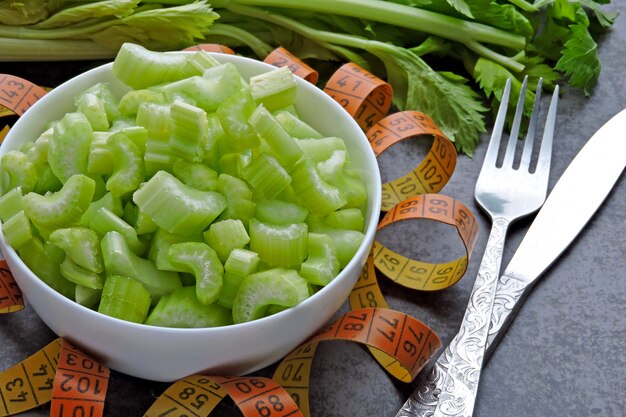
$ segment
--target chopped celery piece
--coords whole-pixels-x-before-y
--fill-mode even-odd
[[[94,94],[100,99],[104,106],[105,111],[109,122],[112,122],[117,119],[121,116],[118,106],[118,101],[111,89],[109,85],[105,83],[99,83],[86,90],[84,94]]]
[[[340,265],[337,255],[337,251],[331,238],[327,235],[314,233],[308,233],[308,257],[302,264],[300,270],[300,275],[306,279],[312,284],[322,286],[326,285],[340,272]]]
[[[29,160],[27,155],[20,151],[10,151],[2,155],[0,162],[0,183],[3,194],[20,186],[23,193],[27,193],[33,191],[38,182],[38,172],[36,166]]]
[[[251,77],[249,82],[251,95],[258,104],[263,104],[268,110],[273,111],[293,105],[295,101],[297,86],[295,76],[288,67],[282,67],[277,69]]]
[[[241,88],[241,84],[239,80],[238,76],[232,76],[223,82],[221,79],[214,79],[210,80],[200,76],[193,76],[173,83],[166,84],[157,88],[157,91],[161,91],[169,102],[173,102],[177,99],[182,99],[193,104],[209,113],[216,111],[223,101]]]
[[[102,291],[101,289],[93,289],[79,285],[76,285],[75,290],[75,301],[79,304],[85,307],[89,308],[93,308],[100,302]]]
[[[257,253],[244,249],[234,249],[230,254],[224,265],[225,272],[223,278],[223,286],[219,296],[218,303],[223,306],[232,309],[233,302],[240,285],[244,278],[257,270],[260,260]]]
[[[225,152],[223,148],[225,144],[230,140],[227,138],[226,134],[221,125],[219,118],[215,112],[214,112],[207,115],[207,134],[208,138],[204,152],[204,162],[212,168],[216,170],[219,160],[219,156]]]
[[[346,209],[341,209],[331,213],[324,219],[325,223],[334,228],[341,229],[347,229],[359,231],[363,231],[365,220],[362,211],[357,208],[348,208]]]
[[[191,241],[203,242],[202,235],[196,236],[183,236],[170,233],[162,229],[158,229],[153,236],[148,253],[148,258],[154,262],[159,270],[172,271],[178,271],[179,269],[172,265],[168,258],[169,249],[173,244]]]
[[[90,204],[95,190],[95,181],[85,175],[77,174],[70,177],[59,191],[46,196],[33,193],[26,194],[23,198],[24,208],[27,215],[37,225],[56,228],[63,227],[77,223]]]
[[[147,318],[144,324],[155,326],[182,328],[198,328],[224,326],[232,323],[232,315],[230,310],[214,303],[207,305],[200,303],[196,297],[194,287],[183,287],[166,296],[162,297]]]
[[[138,239],[136,230],[122,219],[106,207],[102,207],[96,211],[89,224],[92,231],[101,237],[113,230],[123,236],[130,249],[137,255],[142,255],[147,250],[147,245]]]
[[[242,89],[238,92],[231,95],[222,102],[216,111],[222,126],[227,135],[232,138],[235,145],[238,149],[256,148],[260,143],[259,139],[252,127],[247,121],[257,107],[254,100],[247,89]]]
[[[202,50],[200,50],[190,55],[185,65],[185,71],[188,76],[200,75],[209,69],[220,65],[219,61],[207,52]]]
[[[238,275],[230,273],[225,271],[223,277],[223,284],[219,296],[217,303],[225,308],[232,309],[234,300],[242,282],[245,278],[245,276]]]
[[[217,192],[196,190],[182,183],[172,175],[164,171],[159,171],[133,194],[133,200],[138,207],[154,220],[158,226],[172,233],[186,235],[202,232],[226,207],[226,198]]]
[[[62,184],[60,180],[59,180],[53,172],[50,166],[46,163],[47,164],[41,166],[39,170],[39,175],[37,185],[33,191],[38,194],[45,194],[49,192],[55,192],[62,188]]]
[[[218,173],[208,166],[203,163],[193,162],[186,161],[182,159],[178,159],[173,162],[172,168],[174,175],[185,184],[193,188],[203,191],[215,191],[217,188],[217,183]]]
[[[145,154],[148,130],[142,126],[135,126],[133,120],[132,122],[133,125],[123,127],[119,129],[115,130],[115,132],[120,132],[124,134],[135,144],[142,154]]]
[[[164,95],[161,91],[157,91],[150,89],[139,89],[137,90],[130,90],[121,97],[119,104],[119,108],[121,113],[127,116],[137,115],[140,105],[144,103],[165,104],[166,100]]]
[[[295,139],[297,143],[303,151],[305,156],[310,159],[315,163],[325,161],[331,156],[334,151],[339,150],[347,151],[346,150],[345,142],[341,139],[336,137],[326,137],[318,139],[312,139],[308,138],[302,139]]]
[[[183,272],[188,272],[194,275],[196,282],[196,296],[199,302],[206,305],[213,303],[218,299],[223,283],[223,266],[214,250],[205,243],[197,242],[184,242],[171,245],[168,252],[168,257],[171,264]]]
[[[241,175],[254,189],[258,195],[270,199],[275,198],[291,181],[291,177],[275,158],[268,154],[262,153],[253,158],[252,162],[243,169]]]
[[[60,272],[66,279],[78,285],[93,289],[102,289],[103,285],[102,277],[98,274],[81,267],[68,258],[67,258],[60,264]]]
[[[356,253],[365,235],[360,231],[344,229],[336,229],[328,227],[311,227],[311,231],[317,233],[322,233],[328,235],[333,240],[335,248],[337,249],[337,256],[341,268],[344,268]]]
[[[260,104],[252,114],[248,121],[256,133],[270,148],[283,167],[289,170],[298,162],[303,155],[303,151],[294,140],[282,127],[265,107]]]
[[[320,175],[325,181],[343,191],[346,197],[346,207],[360,207],[367,201],[367,194],[364,185],[360,180],[349,175],[350,171],[347,167],[347,151],[335,150],[327,160],[317,164],[317,168]]]
[[[286,307],[292,307],[300,303],[309,296],[307,281],[298,274],[295,270],[282,268],[276,268],[256,273],[247,276],[240,285],[239,289],[233,303],[233,319],[235,323],[247,322],[263,317],[266,313],[268,306],[273,305],[278,305]]]
[[[125,276],[117,275],[111,275],[106,278],[102,292],[98,312],[109,316],[128,321],[138,323],[143,323],[147,316],[151,302],[150,294],[139,281]]]
[[[215,250],[221,262],[226,262],[232,250],[244,248],[249,243],[250,239],[244,225],[241,220],[235,219],[227,219],[218,222],[214,222],[204,234],[205,241]]]
[[[43,244],[37,237],[30,240],[17,251],[22,260],[36,276],[49,286],[61,294],[68,298],[73,299],[75,290],[75,284],[69,281],[61,275],[60,268],[61,259],[51,256],[51,247]],[[62,250],[60,256],[64,256]]]
[[[297,223],[282,225],[278,225],[260,222],[258,219],[252,218],[249,225],[250,231],[250,250],[259,254],[261,260],[271,266],[290,267],[300,265],[307,255],[307,239],[308,227],[306,223]]]
[[[109,192],[104,194],[101,198],[90,203],[86,211],[82,215],[78,224],[87,228],[90,224],[91,220],[95,214],[100,208],[105,207],[112,212],[118,216],[122,216],[123,212],[122,202],[119,197],[113,195],[113,194]]]
[[[4,194],[0,197],[0,219],[4,222],[6,221],[14,215],[23,210],[22,193],[21,187],[17,187],[12,189],[8,192]]]
[[[122,275],[127,276],[141,282],[148,291],[154,303],[162,296],[169,293],[182,286],[179,275],[175,272],[158,270],[152,261],[139,257],[132,252],[122,235],[114,231],[108,233],[102,238],[101,243],[102,252],[105,268],[105,273],[109,275]]]
[[[109,128],[109,121],[106,112],[104,102],[96,95],[92,93],[86,93],[81,95],[77,101],[77,105],[78,111],[84,115],[88,120],[91,126],[94,131],[107,131]]]
[[[140,150],[130,138],[124,132],[116,132],[108,138],[107,143],[110,149],[114,159],[114,168],[112,173],[106,183],[106,189],[114,195],[121,197],[137,189],[144,179],[145,175],[145,170],[143,156]]]
[[[241,179],[227,174],[220,174],[218,178],[217,189],[220,193],[224,195],[228,200],[239,198],[240,199],[251,200],[253,197],[253,193],[247,183]]]
[[[107,143],[108,138],[111,136],[111,132],[94,132],[90,147],[87,163],[87,172],[90,174],[102,174],[109,175],[112,173],[114,165],[114,157]]]
[[[251,159],[251,154],[248,152],[229,152],[231,153],[222,154],[219,159],[218,164],[218,169],[221,173],[228,174],[234,176],[239,177],[244,168],[250,163]]]
[[[7,241],[15,250],[19,250],[21,248],[33,238],[32,230],[30,221],[23,211],[20,211],[7,220],[2,223],[2,231]]]
[[[262,200],[257,202],[256,205],[255,217],[259,220],[267,223],[278,224],[301,223],[305,221],[308,215],[309,210],[298,204],[288,202],[276,199],[277,200]]]
[[[302,139],[318,139],[323,137],[320,133],[289,111],[281,110],[275,113],[275,117],[278,122],[288,134],[295,138]]]
[[[185,66],[189,59],[188,54],[166,54],[150,51],[139,45],[130,43],[123,43],[113,63],[112,71],[115,76],[133,89],[139,89],[168,82],[179,80],[186,77]]]
[[[121,217],[130,225],[136,230],[137,235],[149,234],[157,231],[158,227],[154,221],[137,207],[132,201],[129,201],[124,208],[123,215],[119,217]]]
[[[169,170],[171,168],[172,158],[169,145],[170,131],[170,110],[169,106],[149,103],[143,103],[138,110],[136,121],[138,125],[144,127],[147,131],[146,143],[144,156],[146,175],[151,175],[161,169]]]
[[[86,117],[81,113],[68,113],[60,120],[54,124],[53,136],[49,139],[48,148],[48,162],[55,175],[64,183],[73,175],[78,174],[87,174],[87,169],[89,150],[93,135],[92,127]]]
[[[346,204],[345,192],[329,184],[321,178],[317,170],[308,159],[298,164],[291,173],[292,179],[292,187],[300,202],[304,206],[313,213],[323,216],[328,214],[342,207]]]
[[[66,254],[66,258],[69,259],[78,266],[94,273],[99,274],[104,270],[99,238],[95,231],[84,227],[72,227],[54,230],[50,235],[50,241],[63,250]]]
[[[169,143],[173,155],[188,161],[197,162],[202,161],[206,145],[208,141],[208,125],[206,112],[202,109],[179,101],[175,101],[170,108],[171,133]]]

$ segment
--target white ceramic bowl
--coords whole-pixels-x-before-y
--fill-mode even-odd
[[[374,238],[381,201],[381,179],[376,159],[365,136],[358,126],[342,107],[320,89],[298,78],[297,107],[303,119],[323,134],[344,138],[354,167],[362,170],[368,193],[365,238],[355,256],[341,273],[323,289],[295,307],[256,321],[217,328],[183,329],[155,327],[123,321],[100,314],[65,298],[38,279],[22,261],[0,233],[0,248],[28,303],[55,333],[82,348],[114,370],[137,377],[157,381],[173,381],[191,374],[205,372],[226,375],[238,375],[252,372],[279,360],[323,325],[345,302],[365,262]],[[59,86],[40,100],[18,120],[0,147],[0,155],[38,137],[50,122],[60,119],[65,113],[74,110],[74,96],[98,82],[108,82],[115,93],[123,94],[128,88],[115,78],[111,71],[111,63],[84,73]],[[234,63],[245,78],[274,69],[268,64],[238,56],[214,54],[219,61]]]

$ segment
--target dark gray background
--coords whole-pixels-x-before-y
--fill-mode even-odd
[[[622,176],[612,193],[575,242],[547,272],[532,293],[483,372],[475,415],[482,417],[524,416],[626,417],[624,391],[626,385],[626,283],[625,239],[626,185]],[[311,415],[330,417],[363,415],[393,417],[417,383],[402,384],[386,374],[361,346],[345,342],[326,342],[321,345],[315,358],[311,379]],[[550,189],[583,145],[599,127],[626,106],[626,3],[615,0],[612,8],[622,13],[613,29],[598,40],[603,71],[591,97],[584,97],[580,92],[564,88],[559,106]],[[481,224],[479,239],[466,276],[453,287],[437,293],[421,293],[404,289],[381,279],[383,291],[391,307],[417,317],[432,327],[446,345],[458,329],[487,239],[489,223],[473,201],[473,190],[489,137],[484,135],[473,159],[460,156],[454,176],[442,192],[462,201],[473,210]],[[38,350],[56,337],[28,307],[20,312],[0,317],[0,370],[4,370]],[[105,410],[105,416],[140,416],[168,385],[138,379],[112,372]],[[385,233],[385,243],[401,248],[400,238],[414,238],[412,253],[422,259],[441,249],[460,250],[450,231],[426,224],[416,224],[399,233]],[[55,85],[99,63],[0,63],[0,72],[21,76],[44,85]],[[402,148],[380,159],[384,180],[404,172],[420,157],[421,147],[401,144]],[[530,222],[521,220],[509,233],[503,265],[507,264]],[[227,400],[214,415],[240,415]],[[49,404],[21,415],[32,416],[49,416]],[[256,374],[270,376],[274,367],[269,367]],[[421,243],[425,235],[434,240],[428,246]],[[580,198],[584,200],[585,190],[580,189]]]

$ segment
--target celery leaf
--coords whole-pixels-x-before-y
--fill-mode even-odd
[[[570,39],[566,42],[560,58],[555,67],[557,70],[562,71],[568,76],[570,85],[583,89],[585,95],[590,95],[592,87],[596,82],[600,72],[601,66],[597,51],[597,45],[589,33],[587,28],[582,22],[569,26],[571,33]]]
[[[80,3],[75,6],[63,9],[52,15],[47,19],[31,27],[41,29],[50,29],[68,26],[93,18],[108,17],[108,16],[120,18],[131,15],[141,0],[107,0],[90,3]]]

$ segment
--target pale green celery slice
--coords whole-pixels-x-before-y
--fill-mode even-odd
[[[2,222],[2,231],[6,240],[15,250],[19,250],[33,238],[33,235],[30,221],[23,211],[20,211],[7,220]]]
[[[244,249],[234,249],[230,254],[224,265],[225,272],[223,278],[223,286],[218,301],[219,304],[232,310],[233,302],[241,283],[245,277],[257,271],[260,259],[257,253]]]
[[[93,138],[90,144],[90,148],[87,163],[87,172],[90,174],[100,174],[109,175],[112,173],[114,165],[114,159],[113,154],[107,143],[108,138],[111,136],[111,132],[93,132]]]
[[[121,217],[136,230],[137,235],[151,234],[157,231],[158,227],[154,221],[142,211],[131,201],[128,201],[124,208],[123,215],[119,217]]]
[[[342,207],[346,204],[347,200],[344,192],[338,188],[329,184],[322,179],[314,165],[308,160],[303,160],[291,171],[292,183],[292,187],[300,202],[304,206],[311,212],[321,216],[325,216]]]
[[[119,109],[122,115],[129,116],[136,115],[138,112],[140,107],[143,103],[160,104],[165,104],[166,100],[165,95],[160,91],[149,89],[140,89],[136,90],[131,90],[125,93],[121,98],[119,102]]]
[[[18,250],[19,255],[22,260],[36,276],[49,286],[61,294],[70,299],[74,299],[75,288],[75,284],[69,281],[62,276],[60,270],[60,264],[63,260],[50,256],[50,252],[46,246],[37,238],[33,238]],[[64,256],[63,250],[60,256]]]
[[[224,272],[222,289],[221,289],[217,303],[221,306],[232,310],[234,300],[242,282],[245,278],[245,276],[236,275],[228,272]]]
[[[204,232],[204,238],[210,247],[214,249],[222,263],[227,260],[232,250],[239,248],[242,249],[249,243],[250,239],[245,227],[242,221],[237,219],[228,219],[212,223],[207,231]]]
[[[300,270],[300,275],[306,279],[312,284],[321,286],[325,286],[336,277],[340,270],[340,264],[337,255],[337,251],[331,238],[324,234],[308,233],[308,257],[302,264]]]
[[[144,154],[146,149],[147,136],[148,132],[147,129],[142,126],[138,126],[134,125],[135,121],[133,119],[132,125],[126,126],[116,130],[124,134],[135,144],[142,154]]]
[[[343,269],[355,255],[362,242],[364,237],[364,233],[355,230],[343,229],[337,229],[327,226],[311,225],[313,224],[309,223],[311,232],[318,233],[322,233],[328,235],[333,240],[335,248],[337,249],[337,256],[340,263],[340,267]]]
[[[50,139],[48,145],[48,161],[54,173],[63,183],[69,179],[73,174],[87,174],[87,165],[90,145],[93,135],[93,131],[89,122],[85,116],[81,113],[76,112],[74,113],[67,113],[64,117],[54,124],[54,128],[53,135]]]
[[[121,218],[105,207],[100,207],[96,212],[91,219],[89,225],[94,232],[101,238],[109,232],[114,231],[123,236],[130,249],[137,255],[143,255],[147,249],[147,245],[142,241],[139,240],[135,229]]]
[[[98,274],[81,267],[68,258],[67,258],[60,264],[60,272],[66,279],[78,285],[93,289],[102,289],[103,285],[103,278]]]
[[[348,157],[346,152],[341,150],[335,150],[327,160],[317,164],[317,169],[323,179],[330,184],[342,190],[346,197],[346,203],[345,207],[360,207],[364,205],[367,199],[367,193],[363,184],[359,179],[348,175]]]
[[[195,294],[195,288],[191,286],[181,288],[166,296],[162,297],[147,318],[144,324],[155,326],[182,328],[198,328],[224,326],[232,323],[232,315],[230,309],[221,306],[215,303],[214,304],[206,305],[199,302]]]
[[[128,321],[138,323],[143,323],[147,316],[151,303],[151,298],[150,294],[139,281],[125,276],[117,275],[111,275],[106,278],[102,292],[98,312],[109,316]]]
[[[211,68],[219,66],[220,62],[210,54],[208,52],[200,50],[190,55],[184,69],[188,76],[201,75],[207,70]]]
[[[29,218],[38,225],[55,228],[65,227],[77,223],[90,204],[95,191],[95,182],[93,179],[81,174],[77,174],[70,177],[59,191],[45,196],[33,193],[29,193],[23,196],[24,209]]]
[[[263,104],[268,110],[273,111],[287,107],[294,104],[297,90],[297,83],[294,75],[288,67],[283,67],[251,77],[249,81],[251,95],[258,104]]]
[[[47,163],[37,166],[38,170],[38,179],[36,187],[33,191],[38,194],[45,194],[51,192],[55,192],[61,189],[63,185],[53,172],[51,167]]]
[[[109,123],[111,123],[115,120],[122,116],[118,107],[118,101],[115,95],[112,91],[109,84],[100,82],[102,83],[98,83],[86,90],[84,94],[94,94],[100,99],[103,104]]]
[[[248,120],[256,133],[270,148],[283,167],[289,170],[302,158],[303,154],[302,150],[291,136],[282,127],[267,109],[263,105],[259,105]]]
[[[206,229],[209,225],[226,207],[226,198],[217,192],[197,190],[182,183],[172,175],[164,171],[159,171],[136,191],[133,195],[133,200],[138,207],[154,220],[158,226],[172,233],[184,235],[188,235],[200,233]]]
[[[132,252],[122,235],[114,231],[107,233],[101,240],[102,253],[105,267],[105,273],[108,275],[122,275],[127,276],[141,282],[150,294],[153,303],[156,303],[160,297],[173,291],[182,286],[179,275],[175,272],[159,270],[152,261],[139,257]]]
[[[94,180],[95,187],[94,188],[94,194],[92,198],[92,202],[101,198],[107,193],[106,186],[104,179],[102,175],[94,174],[87,174],[87,176]]]
[[[145,176],[145,169],[143,155],[141,151],[129,137],[124,132],[117,132],[108,137],[107,144],[110,149],[114,159],[114,168],[112,173],[106,183],[106,189],[116,196],[121,197],[137,189],[144,180]]]
[[[250,250],[258,253],[261,260],[271,266],[288,267],[299,266],[305,259],[307,255],[307,239],[308,227],[306,223],[297,223],[282,225],[278,225],[261,222],[253,217],[249,222]]]
[[[295,138],[302,139],[318,139],[324,137],[312,127],[291,112],[284,110],[278,110],[274,116],[278,122],[288,134]]]
[[[325,138],[313,139],[308,138],[302,139],[295,139],[297,143],[303,151],[306,157],[310,159],[315,163],[325,161],[331,156],[334,151],[339,150],[347,151],[345,143],[341,138],[333,137],[323,137]]]
[[[242,151],[235,151],[235,152],[223,154],[220,156],[218,164],[218,171],[221,173],[226,174],[237,177],[241,175],[241,173],[246,166],[249,165],[252,159],[251,153],[248,151],[240,152]]]
[[[8,192],[0,196],[0,219],[3,222],[7,221],[9,218],[23,210],[22,193],[21,187],[15,187]]]
[[[155,88],[160,91],[165,95],[166,101],[172,102],[177,98],[191,101],[195,105],[210,113],[216,111],[219,107],[221,103],[234,93],[241,89],[241,83],[238,74],[225,75],[211,79],[200,76],[193,76]]]
[[[136,120],[138,125],[147,129],[147,137],[144,157],[146,174],[148,176],[152,175],[162,169],[171,170],[172,158],[169,145],[170,129],[170,111],[169,106],[149,103],[145,103],[139,106]]]
[[[172,265],[168,258],[169,249],[173,244],[191,241],[203,242],[203,238],[201,234],[196,236],[183,236],[170,233],[162,229],[157,229],[151,241],[147,257],[156,264],[156,266],[159,270],[170,271],[178,271],[178,268]]]
[[[262,200],[257,202],[256,205],[255,217],[260,221],[269,223],[278,224],[301,223],[305,221],[309,213],[308,209],[301,205],[277,199],[271,200]]]
[[[96,274],[102,273],[104,268],[99,238],[95,231],[84,227],[59,228],[50,234],[50,241],[66,253],[66,258],[70,260],[78,266]]]
[[[252,200],[253,196],[253,193],[247,183],[241,179],[227,174],[220,174],[218,177],[217,190],[229,200],[231,199],[238,198],[248,200]]]
[[[90,93],[82,94],[77,101],[77,110],[84,115],[90,123],[93,130],[96,131],[107,131],[110,127],[104,104],[97,95]]]
[[[27,155],[23,152],[14,150],[8,152],[3,155],[0,161],[0,173],[1,189],[2,195],[17,187],[21,187],[23,193],[27,193],[33,191],[37,184],[38,180],[38,172],[36,167],[33,163],[29,161]]]
[[[203,191],[215,191],[217,187],[218,172],[203,163],[191,162],[181,159],[175,159],[172,166],[174,175],[181,181],[193,188]]]
[[[26,153],[29,160],[36,165],[47,164],[48,147],[49,141],[53,134],[54,129],[51,127],[45,131],[33,142],[26,142],[33,144]]]
[[[186,68],[185,66],[189,58],[189,54],[167,54],[150,51],[139,45],[130,43],[124,43],[121,47],[113,63],[112,71],[115,76],[133,89],[139,89],[174,81],[187,77]]]
[[[76,285],[75,292],[75,301],[79,304],[83,306],[89,308],[93,308],[100,302],[102,291],[101,289],[93,289],[85,287],[80,285]]]
[[[215,170],[218,166],[220,155],[232,150],[229,147],[228,151],[224,151],[224,144],[230,143],[221,125],[219,118],[215,112],[207,114],[207,129],[208,137],[204,153],[204,162],[209,166]]]
[[[218,257],[217,253],[207,244],[200,242],[184,242],[171,245],[168,252],[168,257],[171,264],[182,272],[192,273],[196,281],[196,296],[199,302],[206,305],[211,304],[217,301],[223,284],[223,266]]]
[[[169,142],[172,154],[188,161],[195,162],[199,162],[203,160],[205,147],[208,141],[208,125],[206,112],[202,109],[179,101],[175,101],[170,108],[171,133]]]
[[[309,295],[307,281],[298,274],[295,270],[282,268],[275,268],[260,272],[254,273],[246,277],[241,284],[233,303],[233,322],[238,323],[246,322],[263,317],[266,313],[268,306],[273,305],[292,307],[306,299]]]
[[[264,153],[258,155],[242,170],[241,177],[249,183],[258,195],[270,199],[275,198],[292,180],[289,174],[273,156]]]
[[[363,232],[365,221],[363,213],[359,208],[347,208],[345,209],[341,209],[331,213],[324,219],[325,223],[334,228],[341,229],[348,229]]]
[[[115,196],[110,192],[104,194],[101,198],[90,203],[86,211],[81,216],[79,224],[80,226],[89,227],[91,220],[95,214],[101,207],[105,207],[114,213],[118,216],[122,216],[123,212],[123,208],[122,203],[120,198]]]
[[[240,150],[255,148],[260,145],[260,140],[248,122],[248,120],[256,108],[254,100],[247,89],[242,89],[238,92],[231,95],[220,104],[216,111],[222,126],[227,135],[232,138],[234,146]]]

